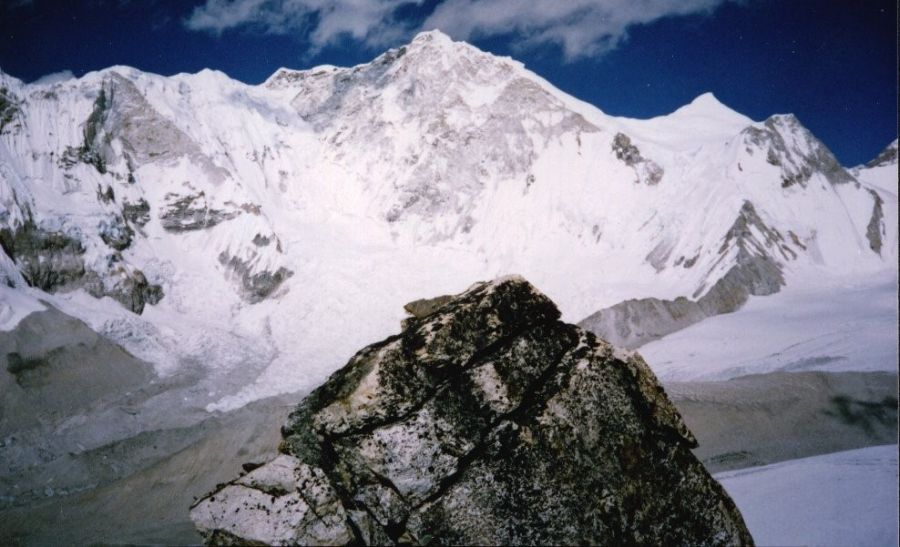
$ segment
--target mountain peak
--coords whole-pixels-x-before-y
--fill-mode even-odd
[[[696,117],[712,118],[733,120],[748,124],[753,123],[750,119],[722,103],[712,92],[707,92],[698,96],[692,101],[686,105],[676,110],[673,115]]]
[[[438,29],[431,29],[433,30],[423,31],[417,34],[412,40],[411,44],[422,43],[431,43],[439,45],[450,45],[454,43],[452,39],[449,36]]]
[[[865,166],[870,168],[888,165],[896,165],[898,154],[898,140],[896,139],[891,143],[872,160],[865,165]]]
[[[727,108],[710,90],[696,97],[690,104],[698,107],[721,108]]]

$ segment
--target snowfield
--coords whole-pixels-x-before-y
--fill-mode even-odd
[[[886,445],[823,455],[715,475],[735,501],[758,545],[887,546],[898,545],[898,445]]]
[[[733,313],[716,316],[641,347],[640,351],[662,381],[697,381],[724,380],[744,375],[778,371],[898,371],[898,320],[897,277],[889,272],[865,278],[834,279],[807,284],[791,283],[780,293],[764,297],[752,297],[744,307]]]

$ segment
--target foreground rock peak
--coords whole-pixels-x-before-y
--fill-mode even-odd
[[[583,329],[561,322],[556,305],[521,277],[513,276],[474,285],[460,295],[415,303],[401,333],[365,348],[299,404],[282,429],[282,455],[199,500],[190,515],[208,543],[329,544],[359,543],[524,544],[749,544],[753,542],[733,502],[689,450],[697,443],[641,356],[619,352]]]

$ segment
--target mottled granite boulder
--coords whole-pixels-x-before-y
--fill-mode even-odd
[[[280,544],[362,543],[517,544],[752,544],[752,539],[732,501],[689,450],[697,443],[643,360],[637,354],[624,354],[580,328],[560,322],[558,310],[550,300],[518,276],[475,285],[427,314],[407,319],[402,333],[366,348],[298,405],[283,428],[282,456],[208,495],[192,508],[192,518],[209,543],[254,542]]]

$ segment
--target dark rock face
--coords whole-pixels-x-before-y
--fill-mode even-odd
[[[854,182],[854,178],[842,167],[837,159],[825,145],[802,126],[794,115],[776,115],[765,120],[763,128],[750,126],[743,131],[748,152],[760,148],[765,149],[767,162],[782,169],[782,188],[788,188],[795,185],[805,187],[814,173],[820,173],[832,184],[838,184]],[[784,138],[787,135],[794,137],[790,142]],[[803,147],[797,146],[802,141]]]
[[[898,153],[898,147],[896,139],[894,142],[889,145],[871,161],[864,165],[869,168],[883,166],[897,163]]]
[[[121,251],[127,248],[131,245],[134,232],[125,222],[123,218],[119,217],[113,217],[112,219],[102,220],[97,228],[102,241],[115,250]]]
[[[877,192],[869,190],[874,199],[873,211],[868,224],[866,235],[871,249],[880,255],[883,243],[882,237],[885,233],[883,207],[883,200]]]
[[[407,319],[402,333],[363,349],[296,408],[283,428],[282,455],[200,500],[192,509],[192,519],[209,543],[334,544],[350,543],[531,544],[749,544],[753,542],[734,504],[689,451],[697,443],[645,363],[638,355],[622,355],[592,334],[562,322],[553,303],[520,277],[479,284],[438,306],[432,313]]]
[[[218,258],[219,262],[233,272],[238,278],[244,297],[251,303],[260,302],[269,296],[287,279],[293,276],[293,272],[283,267],[279,267],[273,272],[265,270],[253,273],[250,263],[237,257],[230,256],[225,253],[221,253]]]
[[[17,119],[20,113],[19,105],[19,101],[13,93],[5,87],[0,87],[0,134],[3,134],[6,129],[11,127],[18,126]]]
[[[26,282],[30,285],[49,292],[84,287],[87,292],[98,298],[109,296],[120,302],[128,309],[140,315],[147,303],[156,305],[163,296],[162,286],[149,283],[141,271],[124,264],[118,252],[109,255],[108,271],[103,274],[85,268],[84,256],[85,249],[81,241],[62,232],[44,230],[30,221],[14,229],[6,228],[0,230],[0,248],[15,261]],[[132,231],[125,225],[120,223],[111,225],[101,224],[100,228],[101,238],[113,248],[125,248],[130,244]]]
[[[134,313],[141,314],[147,304],[155,305],[164,297],[164,291],[160,285],[150,283],[140,270],[129,268],[123,266],[113,268],[109,277],[104,279],[94,272],[90,272],[85,276],[84,285],[88,293],[97,298],[109,296]]]
[[[170,194],[166,196],[166,207],[160,215],[160,220],[164,229],[170,232],[181,232],[208,228],[216,225],[223,221],[230,220],[242,213],[238,211],[225,211],[209,207],[206,198],[205,193],[201,191],[197,194],[185,195]]]
[[[614,138],[612,144],[612,151],[615,153],[616,157],[630,167],[634,168],[636,176],[635,183],[644,183],[650,185],[655,185],[659,183],[665,171],[659,165],[652,161],[643,157],[637,147],[633,144],[628,136],[622,133],[617,133]]]
[[[5,253],[16,262],[27,283],[46,291],[53,291],[60,287],[81,279],[85,272],[85,267],[83,258],[84,248],[80,241],[61,232],[43,230],[30,221],[14,229],[4,228],[0,231],[0,245]]]
[[[153,108],[133,82],[115,72],[105,78],[95,100],[91,114],[84,122],[83,143],[78,149],[71,149],[66,152],[63,165],[67,167],[78,161],[93,165],[101,175],[112,167],[121,167],[120,160],[124,160],[125,168],[129,182],[133,182],[133,171],[139,166],[149,162],[174,159],[185,156],[196,158],[201,157],[198,145],[172,123]],[[112,145],[117,140],[121,146],[121,158]],[[209,162],[201,160],[201,164],[212,171],[216,170]]]
[[[123,216],[128,223],[140,226],[142,227],[148,223],[150,219],[150,208],[148,202],[142,198],[134,203],[126,202],[123,204],[122,211]]]

